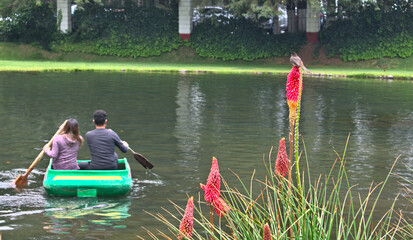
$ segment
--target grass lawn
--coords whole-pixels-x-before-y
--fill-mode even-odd
[[[192,49],[184,48],[155,57],[141,58],[136,59],[130,58],[121,58],[110,56],[105,56],[89,55],[78,53],[53,53],[30,46],[11,43],[0,43],[0,71],[33,71],[37,72],[50,71],[108,71],[131,72],[148,71],[171,72],[204,72],[225,73],[288,74],[291,68],[287,57],[278,58],[264,59],[249,62],[243,61],[224,61],[217,59],[209,59],[198,56]],[[408,79],[413,79],[413,57],[405,59],[392,59],[375,61],[355,62],[345,62],[334,60],[327,60],[322,63],[316,60],[306,60],[306,65],[311,71],[316,76],[353,77],[378,77]]]

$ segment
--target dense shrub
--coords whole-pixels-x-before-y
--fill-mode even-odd
[[[270,35],[260,28],[253,22],[244,18],[239,19],[222,19],[219,22],[211,20],[204,21],[195,28],[191,36],[190,45],[194,47],[199,55],[204,57],[219,58],[226,60],[251,60],[276,56],[288,56],[291,52],[298,51],[303,44],[305,43],[306,39],[304,34],[292,34]]]
[[[0,37],[1,41],[15,42],[34,43],[40,44],[43,47],[47,48],[51,42],[55,39],[57,33],[57,20],[53,12],[54,6],[48,3],[37,5],[33,2],[28,5],[20,9],[8,17],[0,21]]]
[[[54,45],[54,49],[59,49],[65,51],[72,51],[127,57],[143,57],[159,55],[163,53],[179,47],[182,43],[178,34],[178,27],[177,16],[174,12],[153,8],[142,8],[130,7],[123,9],[115,9],[94,4],[86,4],[83,10],[76,11],[73,17],[74,33]]]
[[[73,33],[61,41],[56,42],[53,48],[65,51],[74,51],[78,52],[130,57],[142,57],[159,55],[177,48],[182,45],[187,44],[181,41],[178,32],[178,18],[176,13],[155,8],[141,8],[131,7],[123,9],[114,9],[94,4],[86,4],[83,10],[76,11],[73,17]],[[294,35],[290,34],[276,35],[269,35],[250,20],[242,19],[221,19],[221,21],[207,20],[197,26],[192,33],[189,45],[195,48],[200,56],[230,60],[240,59],[247,60],[276,56],[288,56],[291,52],[296,51],[305,43],[305,34]]]
[[[325,45],[328,56],[339,55],[344,61],[353,60],[366,60],[375,58],[392,57],[410,57],[413,53],[413,9],[408,5],[402,8],[393,8],[386,11],[376,9],[372,6],[368,6],[361,9],[358,14],[351,16],[351,18],[338,20],[332,23],[327,29],[320,32],[320,41]]]

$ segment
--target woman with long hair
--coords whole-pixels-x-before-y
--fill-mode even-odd
[[[53,158],[53,162],[52,167],[57,170],[75,170],[79,169],[77,162],[77,154],[80,147],[83,144],[84,140],[81,135],[80,137],[78,122],[71,117],[63,127],[62,133],[54,138],[51,149],[46,144],[43,148],[45,152],[49,157]]]

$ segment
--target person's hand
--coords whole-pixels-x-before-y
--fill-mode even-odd
[[[50,150],[50,146],[47,145],[49,144],[45,144],[43,148],[44,151],[49,151]]]
[[[65,120],[65,122],[60,125],[59,130],[63,130],[63,129],[67,122],[67,120]]]
[[[128,148],[129,148],[129,144],[125,141],[122,141],[123,145],[124,145]]]

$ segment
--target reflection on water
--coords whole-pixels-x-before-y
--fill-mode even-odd
[[[42,74],[0,73],[0,136],[7,136],[0,139],[0,229],[3,239],[68,239],[72,236],[79,239],[107,239],[114,236],[118,239],[136,239],[136,235],[145,235],[142,225],[152,230],[164,227],[145,212],[157,213],[161,207],[168,209],[173,208],[168,200],[185,207],[187,195],[197,196],[200,191],[199,184],[208,178],[212,156],[218,157],[221,173],[229,183],[237,182],[230,169],[246,181],[250,180],[252,172],[256,169],[256,177],[261,180],[265,177],[266,171],[263,165],[263,156],[268,154],[272,146],[278,147],[279,138],[288,137],[288,107],[285,100],[285,78],[270,75],[164,74],[74,73],[46,73]],[[304,79],[300,132],[305,140],[312,178],[327,173],[337,157],[335,151],[342,155],[349,132],[351,136],[347,152],[346,167],[352,185],[363,194],[372,181],[376,183],[383,181],[397,156],[402,155],[394,170],[395,174],[412,181],[412,172],[406,166],[413,167],[413,83],[405,81],[388,82],[375,80],[333,79]],[[15,190],[10,184],[17,176],[25,171],[63,120],[72,116],[79,121],[81,134],[93,129],[92,112],[100,107],[108,112],[109,128],[113,129],[137,151],[145,155],[155,166],[151,171],[147,171],[129,155],[118,152],[119,156],[130,158],[134,187],[128,195],[120,198],[100,198],[92,199],[58,198],[47,196],[42,188],[42,180],[48,161],[41,161],[29,177],[28,188]],[[385,211],[393,198],[404,188],[397,182],[401,179],[392,175],[382,195],[384,200],[378,206],[379,211]],[[407,214],[413,215],[412,205],[401,200],[399,207]],[[89,159],[88,147],[84,145],[79,152],[79,159]]]
[[[392,146],[391,151],[396,153],[401,146],[407,146],[407,148],[402,148],[406,151],[402,154],[410,160],[405,162],[409,167],[413,168],[413,146],[412,142],[413,136],[413,111],[406,109],[399,109],[397,112],[398,118],[394,119],[390,124],[387,135],[388,137],[386,141],[387,146]],[[408,147],[410,144],[410,148]]]
[[[59,198],[47,198],[45,209],[45,216],[49,217],[51,221],[45,221],[43,227],[47,232],[63,234],[73,234],[79,231],[87,231],[89,235],[90,233],[96,230],[100,231],[112,228],[127,228],[123,224],[123,220],[131,216],[128,212],[130,205],[130,199],[120,199],[99,200],[96,198],[88,198],[84,199],[78,198],[71,199]]]
[[[199,83],[189,81],[184,78],[178,81],[176,102],[178,106],[176,109],[176,113],[175,136],[177,140],[177,146],[184,158],[176,163],[181,167],[185,168],[189,166],[193,169],[198,167],[194,161],[196,161],[200,146],[201,136],[201,131],[204,109],[204,98],[203,94],[200,90]]]
[[[369,162],[372,156],[375,151],[373,141],[374,136],[371,127],[372,121],[375,117],[370,111],[363,103],[363,100],[361,96],[356,96],[353,103],[354,109],[351,113],[352,121],[354,128],[351,135],[354,143],[358,147],[353,150],[354,156],[354,167],[348,172],[352,173],[356,172],[365,171],[369,176],[370,171],[373,167]]]
[[[287,129],[286,128],[286,125],[288,124],[284,119],[288,118],[288,114],[289,114],[284,102],[285,96],[285,92],[282,88],[277,90],[275,102],[274,103],[276,107],[275,112],[275,127],[276,131],[274,132],[275,136],[282,136],[283,130]]]

